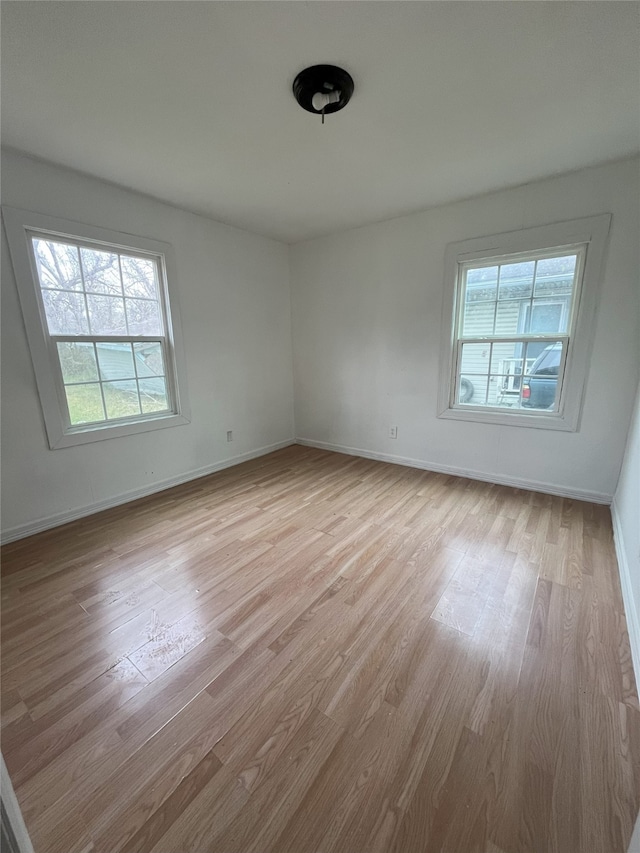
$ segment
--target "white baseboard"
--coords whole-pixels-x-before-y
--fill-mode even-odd
[[[441,473],[502,485],[606,505],[611,505],[612,495],[584,490],[568,488],[554,484],[500,475],[436,463],[405,457],[303,438],[297,437],[296,443],[302,445],[391,463]]]
[[[631,568],[628,561],[621,522],[616,503],[614,498],[611,509],[613,525],[614,542],[619,569],[621,588],[626,617],[629,639],[637,686],[640,688],[640,615],[637,610],[637,605],[634,600],[631,583]]]
[[[6,529],[0,536],[0,541],[5,544],[67,523],[135,500],[202,477],[295,444],[293,438],[244,453],[174,477],[148,484],[142,488],[128,491],[108,499],[72,509]]]

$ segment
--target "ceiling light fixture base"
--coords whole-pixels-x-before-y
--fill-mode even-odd
[[[332,65],[317,65],[305,69],[297,75],[293,83],[293,93],[299,105],[307,111],[317,115],[326,115],[337,112],[345,107],[349,101],[354,91],[354,83],[350,74],[343,69]]]

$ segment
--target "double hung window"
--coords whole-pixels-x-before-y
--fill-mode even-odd
[[[180,351],[176,326],[177,303],[169,298],[167,264],[170,247],[156,242],[53,220],[47,217],[9,209],[4,211],[16,276],[51,448],[186,422],[183,382],[179,382]]]
[[[547,252],[540,256],[514,256],[462,265],[461,273],[456,355],[456,405],[513,409],[529,408],[558,412],[562,388],[563,369],[570,339],[572,309],[578,301],[585,247],[581,246],[552,256]],[[556,374],[547,378],[546,394],[531,397],[527,379],[544,351],[558,353]]]
[[[446,304],[444,322],[452,329],[443,358],[443,375],[441,383],[441,416],[497,423],[567,429],[576,429],[584,384],[595,293],[609,219],[608,215],[575,222],[511,233],[450,246],[447,258],[447,288],[451,295]]]

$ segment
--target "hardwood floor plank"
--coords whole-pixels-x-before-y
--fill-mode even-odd
[[[290,742],[286,751],[275,763],[270,774],[266,774],[251,794],[244,808],[224,830],[211,839],[213,848],[235,853],[254,853],[271,847],[315,778],[319,775],[340,736],[339,726],[315,709]]]
[[[141,849],[147,853],[169,853],[169,851],[204,851],[217,850],[212,845],[212,839],[224,831],[244,809],[250,797],[249,793],[227,768],[223,767],[175,820],[152,847],[146,846]]]
[[[520,829],[518,849],[522,853],[532,850],[543,849],[548,843],[549,827],[553,782],[553,776],[531,763],[527,763],[525,767],[525,773],[520,821]]]
[[[23,746],[14,751],[8,751],[8,768],[15,786],[20,786],[58,757],[77,741],[81,739],[148,684],[147,679],[126,659],[91,684],[103,683],[104,687],[81,704],[67,708],[63,714],[53,714],[39,718],[32,726]]]
[[[51,826],[46,826],[44,832],[37,824],[29,829],[31,841],[37,851],[43,850],[49,853],[97,853],[96,849],[86,826],[80,817],[76,816],[73,820]]]
[[[406,758],[403,772],[397,775],[390,792],[386,826],[387,837],[376,840],[372,833],[369,838],[374,850],[418,853],[433,839],[431,850],[444,843],[441,830],[436,831],[435,824],[437,812],[443,797],[449,806],[452,801],[445,788],[468,717],[487,673],[487,667],[478,666],[474,656],[469,656],[459,641],[451,645],[450,657],[444,663],[412,735],[411,746]],[[460,691],[458,679],[464,680],[465,688]],[[472,742],[480,743],[479,737],[473,733]],[[459,792],[455,792],[456,803]]]
[[[170,670],[132,698],[121,708],[70,747],[18,790],[21,805],[27,817],[33,810],[42,821],[55,822],[56,816],[68,810],[69,800],[79,804],[92,797],[97,787],[130,757],[131,753],[183,711],[214,677],[222,671],[238,656],[238,652],[225,637],[217,645],[197,648],[184,660],[190,663],[174,673]]]
[[[104,828],[117,823],[121,830],[124,823],[123,814],[133,809],[135,814],[153,812],[155,803],[160,804],[164,799],[163,794],[170,793],[177,782],[190,772],[212,748],[215,740],[211,732],[211,723],[215,714],[214,704],[210,696],[204,691],[197,696],[175,717],[137,749],[133,748],[127,760],[96,789],[90,800],[81,805],[83,818],[97,838]],[[135,802],[131,803],[128,793],[135,786],[138,793]],[[145,797],[151,796],[151,802],[146,802]]]
[[[640,802],[640,712],[607,507],[302,447],[292,447],[9,545],[2,550],[2,748],[37,853],[437,853],[625,853]]]
[[[221,763],[210,751],[191,772],[184,777],[166,800],[147,817],[143,814],[140,819],[146,819],[140,828],[132,834],[128,828],[128,838],[119,845],[118,849],[123,853],[143,853],[153,847],[221,768]],[[106,828],[102,850],[117,847],[117,837],[110,826]],[[121,821],[119,817],[116,825],[121,826]],[[97,843],[100,850],[100,840],[98,836]]]
[[[480,620],[487,601],[497,568],[496,564],[479,557],[467,555],[461,562],[454,577],[445,590],[432,614],[433,618],[472,637]]]
[[[380,744],[385,743],[397,721],[395,710],[387,706],[379,710],[371,730],[371,737],[364,742],[357,742],[347,733],[343,733],[328,756],[322,775],[317,776],[278,837],[276,849],[289,853],[302,848],[331,851],[339,848],[340,838],[370,792],[380,768],[378,760],[381,756]],[[331,820],[327,822],[326,813],[331,814]]]
[[[474,644],[489,662],[489,671],[472,709],[469,728],[481,735],[492,719],[499,718],[511,704],[518,686],[537,581],[536,566],[506,551],[500,566],[504,587],[498,585],[494,587],[495,596],[490,597],[473,639]]]
[[[560,747],[555,765],[550,817],[550,836],[548,842],[550,853],[571,853],[579,850],[582,803],[581,785],[575,784],[575,757],[580,751],[580,727],[573,715],[567,715],[561,724],[559,740]]]
[[[580,789],[583,803],[600,803],[598,809],[584,810],[580,828],[581,850],[586,849],[598,851],[625,849],[633,827],[629,811],[629,802],[633,803],[631,811],[637,813],[640,795],[637,755],[632,758],[629,749],[632,742],[637,740],[639,716],[637,712],[605,697],[594,697],[584,708],[584,723],[580,730],[580,758],[581,770]],[[635,788],[628,789],[628,783],[632,776],[635,780]],[[613,745],[613,749],[606,749],[609,742]]]
[[[208,637],[198,619],[189,614],[174,625],[165,627],[156,631],[152,640],[140,647],[128,656],[129,661],[138,669],[150,683]]]

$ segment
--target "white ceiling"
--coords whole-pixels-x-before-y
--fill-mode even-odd
[[[634,153],[639,149],[638,2],[225,2],[84,2],[2,2],[2,143],[149,194],[225,222],[290,243]],[[343,66],[354,76],[355,94],[346,109],[322,122],[299,107],[290,92],[295,73],[318,62]]]

